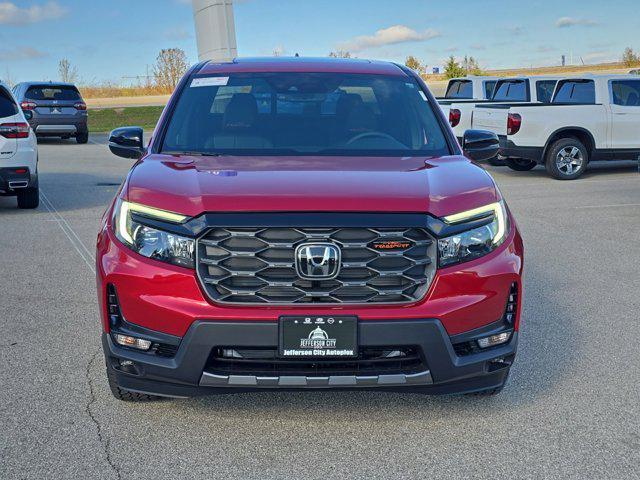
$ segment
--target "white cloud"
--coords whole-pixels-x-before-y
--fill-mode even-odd
[[[558,28],[565,28],[569,27],[582,25],[583,26],[591,26],[596,25],[597,22],[588,19],[572,17],[561,17],[556,21],[555,26]]]
[[[378,30],[373,35],[361,36],[355,38],[349,41],[339,44],[339,49],[348,51],[357,52],[371,48],[408,42],[423,41],[442,36],[439,32],[433,29],[428,29],[424,31],[420,32],[403,25],[395,25],[390,27]]]
[[[48,56],[48,54],[46,53],[31,47],[17,47],[19,48],[5,49],[0,50],[0,61],[8,61],[25,60],[41,58]]]
[[[67,13],[67,9],[61,6],[56,1],[50,1],[41,5],[35,5],[25,8],[18,7],[15,2],[0,2],[0,24],[5,24],[20,25],[39,22],[47,20],[57,19],[63,16]]]

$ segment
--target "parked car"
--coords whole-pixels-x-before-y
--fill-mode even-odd
[[[17,196],[18,208],[29,209],[38,207],[39,203],[38,170],[38,154],[36,138],[25,117],[8,87],[0,81],[0,196]],[[28,118],[29,113],[25,113]]]
[[[471,128],[474,109],[477,105],[508,102],[513,103],[529,102],[540,103],[548,103],[551,99],[558,77],[538,76],[530,77],[504,78],[496,81],[490,99],[479,101],[453,102],[449,105],[449,120],[456,136],[460,142],[465,131]]]
[[[510,166],[517,170],[529,170],[537,164],[544,164],[549,174],[557,179],[570,180],[582,176],[590,160],[612,160],[637,159],[640,154],[640,77],[629,75],[590,75],[586,77],[563,79],[558,82],[551,103],[547,105],[531,104],[507,105],[479,105],[474,114],[474,128],[481,128],[498,133],[501,141],[501,154],[511,159]]]
[[[126,127],[113,131],[108,144],[114,154],[137,160],[103,219],[97,243],[97,281],[108,381],[116,399],[141,401],[150,395],[177,396],[268,389],[365,389],[416,390],[427,393],[496,392],[503,388],[516,351],[522,295],[523,248],[518,228],[496,184],[482,168],[466,158],[423,80],[409,68],[386,62],[339,59],[266,58],[198,64],[186,74],[173,95],[149,145],[144,147],[142,128]],[[467,158],[491,158],[497,151],[495,133],[469,131],[462,140]]]
[[[87,107],[77,87],[71,84],[48,82],[23,82],[14,87],[13,92],[23,110],[32,112],[32,118],[28,121],[38,137],[60,137],[64,139],[75,137],[78,144],[84,144],[88,142],[88,118]]]
[[[632,75],[640,75],[640,69],[633,69],[628,72],[628,73]]]

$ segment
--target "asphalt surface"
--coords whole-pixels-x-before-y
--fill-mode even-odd
[[[640,479],[640,320],[640,175],[632,162],[595,165],[579,181],[561,182],[548,178],[542,169],[521,173],[490,167],[518,220],[526,245],[526,288],[520,350],[507,388],[498,397],[430,397],[413,394],[316,392],[243,394],[142,404],[118,403],[108,391],[100,343],[93,266],[94,244],[100,217],[132,163],[110,155],[101,138],[94,137],[88,146],[68,141],[40,142],[40,179],[43,201],[38,211],[18,211],[13,198],[0,199],[0,479],[123,478],[325,479],[330,478],[589,478]]]

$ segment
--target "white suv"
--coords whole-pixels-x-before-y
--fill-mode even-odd
[[[37,208],[39,204],[38,172],[37,168],[38,156],[36,136],[30,127],[25,115],[18,105],[9,88],[0,81],[0,196],[17,196],[18,208]]]

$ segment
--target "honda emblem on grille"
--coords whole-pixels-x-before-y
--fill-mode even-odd
[[[335,244],[329,243],[309,243],[300,245],[296,248],[295,255],[295,263],[298,276],[304,279],[318,280],[325,279],[331,279],[337,277],[340,271],[341,251]]]

